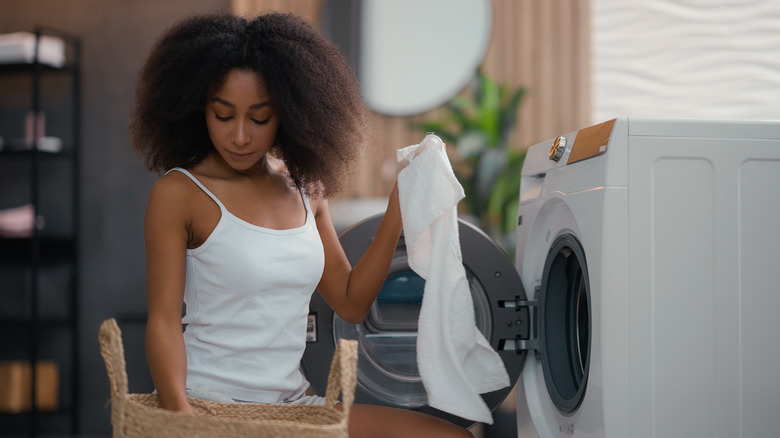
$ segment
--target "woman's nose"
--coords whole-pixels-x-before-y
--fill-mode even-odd
[[[237,120],[237,121],[233,135],[233,142],[238,146],[243,146],[249,143],[250,137],[247,127],[247,123],[242,120]]]

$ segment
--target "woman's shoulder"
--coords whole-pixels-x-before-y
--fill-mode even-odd
[[[196,184],[189,176],[182,172],[178,171],[170,171],[158,179],[153,186],[150,195],[149,202],[150,206],[157,204],[166,208],[164,209],[182,208],[186,208],[187,205],[191,205],[194,198],[201,189]]]
[[[162,194],[176,194],[183,195],[192,190],[192,187],[194,183],[188,175],[180,171],[179,172],[177,167],[176,170],[171,170],[160,177],[155,183],[152,189],[153,192],[159,192]]]

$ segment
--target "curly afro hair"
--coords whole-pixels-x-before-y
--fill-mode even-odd
[[[348,180],[362,148],[368,142],[367,113],[357,80],[338,48],[302,19],[291,14],[273,13],[249,19],[225,13],[217,13],[188,18],[169,28],[157,42],[139,76],[132,124],[133,148],[143,156],[149,169],[161,173],[173,167],[192,168],[214,149],[206,127],[204,110],[208,101],[219,88],[231,69],[253,70],[264,78],[280,121],[278,132],[271,153],[284,161],[293,185],[314,196],[328,196],[339,191]]]

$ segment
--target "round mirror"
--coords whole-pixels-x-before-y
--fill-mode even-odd
[[[418,114],[435,108],[451,99],[471,80],[482,60],[490,39],[491,9],[489,0],[392,0],[328,0],[325,5],[321,22],[323,32],[341,48],[360,80],[367,105],[375,112],[397,116]]]

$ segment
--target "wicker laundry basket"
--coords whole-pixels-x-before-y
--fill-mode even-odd
[[[111,388],[113,438],[182,437],[190,438],[207,437],[348,437],[347,426],[350,409],[353,403],[356,380],[357,341],[340,340],[333,357],[328,381],[325,406],[291,405],[272,405],[212,402],[189,398],[196,416],[191,416],[162,409],[156,394],[129,394],[124,351],[120,329],[113,318],[102,322],[99,334],[100,347],[106,366]],[[334,409],[340,392],[342,396],[341,410]]]

